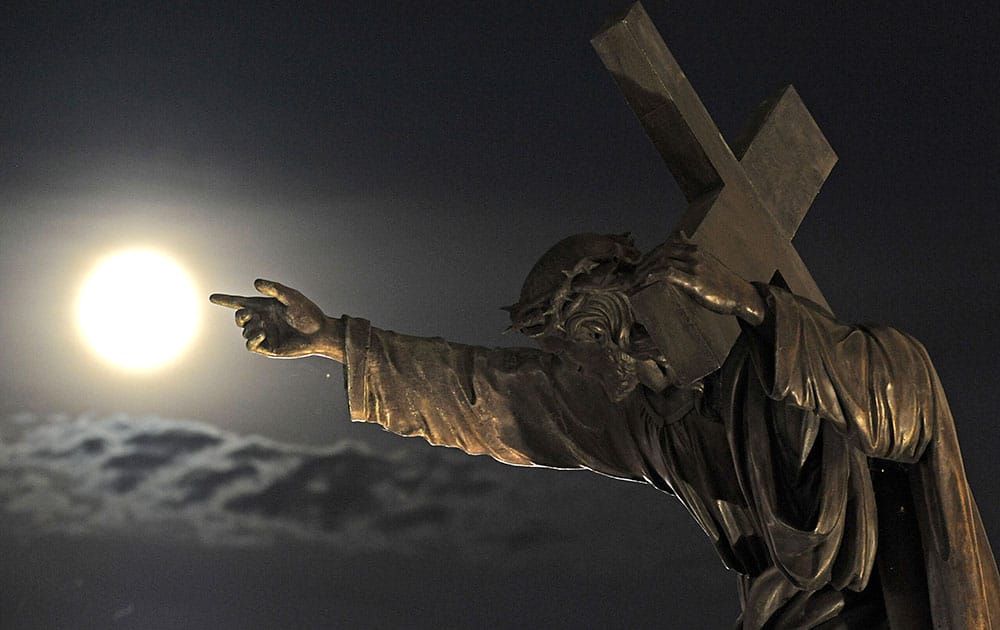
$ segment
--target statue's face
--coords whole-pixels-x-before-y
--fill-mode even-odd
[[[631,310],[626,296],[621,292],[608,291],[581,295],[567,302],[558,327],[549,327],[545,333],[537,338],[543,349],[559,354],[586,374],[598,380],[607,394],[614,400],[621,400],[634,390],[639,383],[636,360],[629,352],[630,331],[632,324]]]
[[[606,394],[613,400],[620,401],[629,395],[640,382],[637,372],[637,361],[611,340],[606,334],[600,331],[590,331],[579,335],[567,336],[545,335],[538,338],[542,349],[559,355],[575,366],[583,373],[599,381]]]
[[[627,293],[627,282],[614,270],[599,271],[588,267],[587,275],[576,274],[572,277],[587,279],[587,285],[581,288],[568,283],[555,288],[547,302],[533,303],[531,308],[513,314],[512,319],[520,331],[536,339],[544,350],[559,355],[584,373],[599,381],[608,396],[617,401],[625,398],[641,383],[657,392],[675,383],[661,353],[655,347],[641,326],[636,325]]]

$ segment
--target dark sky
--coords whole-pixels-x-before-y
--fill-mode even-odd
[[[108,370],[85,353],[71,323],[74,293],[95,258],[116,248],[151,243],[185,263],[203,291],[249,292],[254,277],[272,278],[299,288],[332,314],[352,313],[386,328],[486,345],[513,345],[500,305],[515,301],[524,274],[549,245],[571,233],[632,231],[645,249],[659,243],[685,206],[675,185],[588,42],[621,3],[349,3],[281,6],[218,3],[6,5],[0,12],[0,375],[0,523],[3,527],[0,609],[1,627],[729,627],[738,609],[732,581],[681,506],[650,488],[588,474],[510,468],[348,423],[339,365],[318,359],[276,363],[246,354],[229,312],[206,308],[196,347],[165,372],[140,378]],[[926,344],[950,396],[970,479],[992,540],[1000,534],[1000,484],[997,480],[1000,357],[998,213],[1000,11],[991,4],[649,2],[645,6],[725,136],[734,140],[750,110],[782,84],[793,83],[841,159],[794,240],[836,313],[847,321],[879,321],[910,332]],[[150,330],[171,324],[171,303],[147,304]]]

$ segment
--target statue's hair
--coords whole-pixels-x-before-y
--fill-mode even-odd
[[[652,340],[643,326],[635,321],[629,297],[635,286],[635,271],[642,257],[629,235],[606,235],[585,234],[565,239],[549,250],[535,265],[525,281],[519,302],[505,310],[510,311],[512,324],[510,328],[531,337],[556,337],[571,343],[596,342],[604,355],[602,380],[608,394],[615,400],[621,400],[638,385],[637,366],[639,361],[652,360],[662,368],[667,364],[663,353]]]
[[[511,314],[511,329],[535,338],[547,334],[566,335],[583,323],[604,319],[601,325],[606,326],[612,341],[622,346],[627,345],[629,332],[633,322],[626,294],[633,282],[632,273],[641,257],[630,235],[606,235],[584,234],[565,239],[549,250],[536,264],[526,279],[519,302],[507,309]]]
[[[581,292],[568,302],[563,310],[561,327],[568,336],[576,337],[580,330],[593,330],[598,327],[606,330],[610,341],[623,348],[628,346],[634,320],[629,303],[624,293],[618,289],[598,292]]]

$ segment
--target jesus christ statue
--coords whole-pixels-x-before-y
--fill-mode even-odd
[[[212,302],[233,309],[249,350],[270,357],[322,356],[343,363],[351,417],[395,432],[517,465],[590,470],[621,479],[647,482],[680,500],[714,546],[724,564],[736,573],[742,610],[737,628],[1000,628],[1000,581],[995,560],[966,478],[953,421],[942,387],[922,344],[888,327],[848,325],[782,287],[746,281],[706,250],[683,238],[671,240],[643,256],[628,236],[584,234],[566,238],[546,252],[527,275],[518,301],[510,309],[512,328],[537,342],[538,348],[485,348],[398,334],[353,317],[330,317],[295,289],[262,279],[254,283],[263,298],[213,294]],[[655,342],[634,316],[629,297],[658,281],[678,288],[701,308],[737,319],[743,332],[721,368],[692,384],[678,382],[672,369],[671,346]]]

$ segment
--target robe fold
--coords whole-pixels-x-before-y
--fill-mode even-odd
[[[862,627],[882,614],[895,627],[917,627],[922,609],[936,628],[1000,628],[1000,585],[996,564],[966,479],[953,422],[940,382],[922,345],[892,328],[842,325],[813,304],[776,287],[759,286],[769,308],[762,326],[746,327],[722,369],[705,379],[703,389],[654,392],[641,385],[621,403],[608,399],[600,385],[559,356],[528,348],[490,349],[382,331],[363,320],[345,317],[345,376],[352,419],[377,423],[395,433],[490,456],[505,463],[571,469],[584,468],[618,478],[647,482],[677,497],[713,543],[725,565],[737,572],[742,611],[738,628]],[[893,553],[879,554],[879,513],[888,505],[897,512],[913,509],[918,550],[884,543]],[[891,587],[909,557],[922,556],[925,606],[914,606]],[[871,471],[885,471],[880,463],[901,469],[906,502],[882,500]]]

